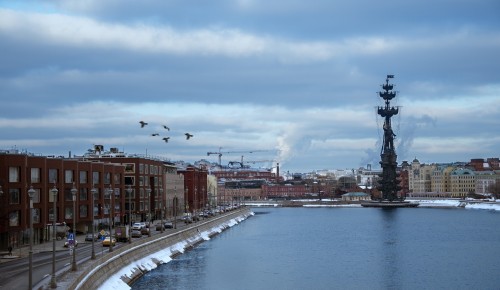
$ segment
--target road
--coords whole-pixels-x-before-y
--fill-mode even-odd
[[[23,257],[6,262],[0,264],[0,289],[27,289],[29,282],[29,262],[27,257]],[[52,274],[52,251],[33,253],[33,286],[37,285],[41,281]],[[62,244],[59,240],[56,247],[56,276],[59,271],[71,268],[72,256],[69,249],[62,250]],[[79,242],[76,248],[77,264],[79,264],[90,259],[92,250],[92,242]],[[103,247],[100,241],[94,242],[94,251],[97,259],[101,255],[109,251],[109,247]],[[177,222],[177,229],[166,229],[164,233],[171,233],[187,227],[183,222]],[[112,248],[117,249],[129,243],[118,243]],[[156,231],[154,226],[150,234],[155,235],[162,233],[160,231]],[[142,238],[132,238],[132,243],[137,240]],[[83,236],[79,236],[78,241],[83,240]],[[143,238],[148,237],[143,235]]]

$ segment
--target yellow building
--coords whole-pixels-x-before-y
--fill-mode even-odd
[[[459,168],[452,171],[450,175],[451,187],[451,193],[452,197],[464,198],[470,193],[475,193],[475,189],[476,185],[475,180],[475,172],[469,169]]]

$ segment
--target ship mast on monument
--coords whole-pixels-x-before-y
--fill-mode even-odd
[[[378,93],[380,98],[384,99],[384,106],[378,107],[377,114],[384,118],[383,129],[383,136],[381,152],[381,159],[380,163],[382,170],[381,178],[378,182],[377,188],[381,193],[381,198],[376,201],[364,202],[361,206],[370,207],[414,207],[418,206],[418,203],[413,203],[405,202],[403,196],[398,196],[398,192],[401,190],[400,181],[398,178],[397,167],[397,155],[394,146],[394,140],[396,136],[392,129],[391,118],[399,113],[399,109],[396,107],[391,107],[390,101],[395,98],[397,93],[393,91],[394,85],[389,83],[389,79],[394,78],[394,75],[387,75],[386,83],[382,85],[383,90]]]

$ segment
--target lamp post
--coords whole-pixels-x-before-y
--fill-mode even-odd
[[[132,227],[131,220],[131,209],[132,211],[131,204],[131,195],[133,191],[130,184],[128,186],[126,191],[128,195],[128,205],[129,212],[128,210],[129,215],[128,219],[129,229],[129,236],[128,240],[130,244],[131,242],[131,225]]]
[[[163,188],[161,188],[160,191],[160,225],[161,233],[165,232],[164,231],[163,213]]]
[[[32,289],[33,283],[33,263],[32,259],[33,253],[33,197],[35,193],[35,191],[31,185],[28,191],[28,195],[30,200],[29,211],[29,225],[30,229],[29,244],[29,288],[27,289]]]
[[[53,226],[52,239],[53,243],[52,260],[52,274],[50,283],[50,287],[53,289],[57,288],[56,278],[55,273],[55,265],[56,239],[56,227],[57,213],[56,202],[58,191],[55,185],[54,186],[51,190],[51,192],[53,196]]]
[[[94,205],[94,201],[95,195],[97,191],[93,186],[91,190],[92,200],[92,213],[91,211],[92,217],[92,226],[91,224],[92,230],[92,244],[91,259],[94,260],[96,259],[94,244],[95,235],[94,216],[95,218]]]
[[[148,188],[147,190],[148,204],[148,217],[149,215],[148,222],[148,237],[151,237],[151,222],[150,224],[151,216],[151,198],[150,200],[151,193],[151,189]]]
[[[173,209],[174,221],[173,225],[174,229],[176,229],[177,217],[177,206],[178,202],[176,192],[176,187],[174,187],[174,192]]]
[[[114,197],[113,194],[113,190],[110,185],[109,190],[108,188],[108,193],[110,196],[110,201],[108,215],[109,213],[109,227],[110,237],[109,252],[113,252],[113,248],[112,237],[113,237],[112,230],[113,214],[113,204],[112,202]]]
[[[74,184],[73,183],[73,187],[71,190],[73,201],[73,244],[69,246],[72,247],[72,253],[73,257],[71,271],[77,271],[76,256],[76,201],[77,189],[76,189]]]

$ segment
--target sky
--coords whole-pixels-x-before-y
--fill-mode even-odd
[[[134,154],[145,154],[177,161],[194,162],[203,159],[218,163],[218,156],[207,152],[222,152],[222,165],[241,160],[255,167],[271,167],[280,162],[280,171],[301,172],[328,169],[347,169],[371,166],[379,169],[383,120],[375,110],[384,104],[377,93],[390,73],[398,95],[390,104],[400,108],[399,114],[392,119],[398,161],[418,159],[421,163],[442,163],[500,156],[500,2],[496,0],[345,1],[327,0],[304,1],[222,0],[201,1],[147,0],[142,1],[112,0],[0,1],[0,149],[16,149],[42,155],[82,155],[97,144]],[[142,129],[139,120],[149,123]],[[187,141],[184,133],[194,136]]]

